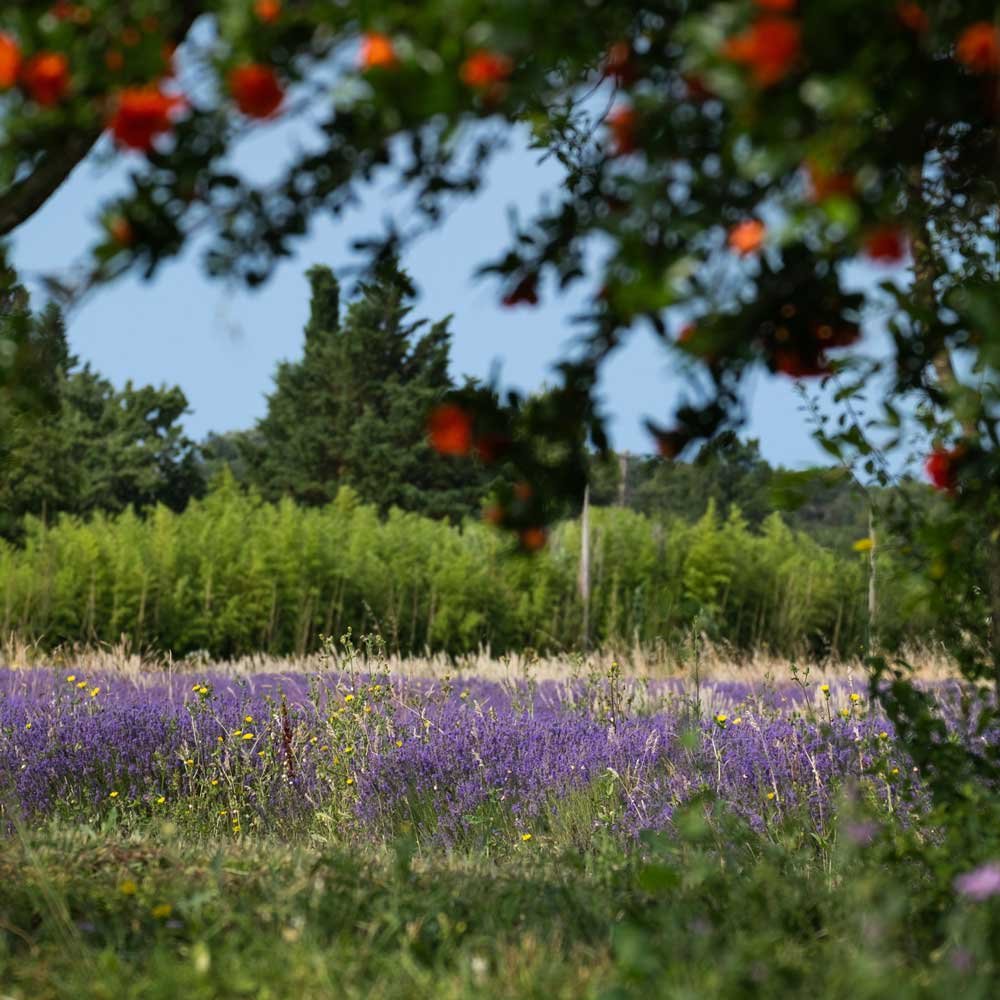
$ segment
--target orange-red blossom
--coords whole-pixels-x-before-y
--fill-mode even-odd
[[[748,219],[738,224],[731,229],[728,235],[728,244],[731,249],[743,256],[758,252],[763,245],[767,233],[767,229],[764,223],[757,219]]]
[[[360,66],[363,71],[378,68],[390,69],[397,67],[399,60],[391,38],[387,35],[375,32],[369,32],[362,37],[359,59]]]
[[[973,72],[981,74],[1000,72],[1000,29],[993,22],[979,21],[966,28],[957,41],[955,53],[957,59]]]
[[[278,110],[284,98],[284,91],[273,68],[259,63],[251,63],[233,68],[228,77],[229,89],[240,111],[249,117],[256,118],[268,118]]]
[[[126,88],[118,95],[109,125],[116,142],[123,147],[143,151],[150,150],[156,137],[170,130],[174,111],[184,106],[183,98],[164,94],[156,87]]]
[[[748,66],[756,83],[764,88],[779,82],[792,70],[799,58],[801,50],[801,26],[797,21],[776,17],[765,16],[758,19],[745,31],[727,40],[722,51],[723,55],[732,61]]]
[[[63,53],[44,51],[38,53],[26,61],[21,71],[21,82],[23,87],[37,104],[47,107],[57,105],[66,95],[70,86],[70,75],[68,59]]]

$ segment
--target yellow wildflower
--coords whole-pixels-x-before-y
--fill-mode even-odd
[[[252,733],[245,733],[241,738],[245,741],[253,740],[256,736]]]
[[[135,894],[137,890],[137,885],[134,880],[127,879],[121,883],[118,890],[124,895],[130,896]]]
[[[87,687],[87,682],[84,680],[80,680],[82,681],[77,682],[76,687],[81,690]]]
[[[344,697],[345,702],[349,703],[353,701],[354,699],[354,695],[352,694],[348,694]]]
[[[529,842],[532,838],[532,833],[523,833],[521,836],[521,842]]]
[[[354,780],[353,777],[349,777],[346,779],[346,783],[349,787],[350,786],[354,784]]]
[[[868,552],[872,550],[874,546],[874,542],[869,536],[858,540],[854,542],[852,547],[855,552]]]
[[[90,690],[90,696],[93,698],[97,696],[100,692],[100,687],[95,687]]]
[[[70,683],[75,682],[76,680],[76,676],[75,674],[71,674],[66,677],[66,681]]]
[[[829,697],[830,693],[830,684],[824,684],[819,687],[821,692],[824,696]]]
[[[728,718],[728,716],[724,713],[719,713],[715,716],[715,720],[720,726],[724,726]]]
[[[775,794],[773,791],[769,791],[766,796],[768,800],[774,800],[775,798]]]
[[[113,799],[118,797],[119,794],[117,790],[111,792],[110,793],[109,797]]]
[[[855,704],[860,701],[860,696],[857,692],[852,692],[849,697],[850,701]]]
[[[156,804],[164,804],[166,800],[165,796],[161,795],[156,799]]]
[[[161,903],[151,909],[151,915],[157,919],[164,919],[170,916],[172,912],[172,905],[168,903]]]
[[[247,714],[244,719],[244,722],[249,724],[253,722],[254,720],[253,716],[249,714]]]

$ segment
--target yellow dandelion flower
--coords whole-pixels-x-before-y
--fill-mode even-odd
[[[728,718],[727,714],[719,713],[715,716],[715,720],[720,726],[724,726]]]
[[[242,735],[243,731],[242,729],[237,729],[232,732],[233,737],[234,736],[238,736]]]
[[[194,684],[191,690],[196,693],[200,691],[200,686],[198,683]]]
[[[199,689],[199,693],[203,695],[207,695],[211,692],[208,686],[202,685]]]
[[[166,800],[165,796],[161,795],[156,799],[156,804],[164,804]]]
[[[120,793],[116,790],[111,792],[110,793],[109,797],[113,799],[118,797]]]
[[[217,737],[217,742],[219,743],[223,743],[224,741],[224,737],[220,735],[218,736]]]
[[[354,784],[354,780],[353,777],[349,777],[346,779],[346,783],[349,787],[350,786]]]
[[[84,680],[80,680],[82,681],[77,682],[76,687],[81,690],[87,687],[87,682]]]
[[[27,722],[24,727],[26,731],[30,730],[32,728],[32,724],[31,722]]]
[[[249,714],[247,714],[244,718],[244,722],[249,724],[253,722],[254,720],[253,716]]]
[[[529,842],[532,838],[532,833],[523,833],[521,836],[521,842]]]
[[[844,718],[850,718],[850,712],[848,708],[844,708],[840,710],[840,715]]]
[[[347,694],[344,699],[346,703],[351,703],[354,699],[354,695],[352,694]]]
[[[189,758],[184,761],[184,763],[188,766],[193,766],[194,764],[194,760],[193,758]]]
[[[66,677],[66,681],[70,683],[75,682],[76,680],[76,676],[75,674],[71,674]]]
[[[134,880],[128,879],[120,883],[119,890],[123,895],[130,896],[135,894],[137,890],[137,885]]]
[[[469,691],[467,690],[463,690],[460,694],[460,699],[464,700],[469,698]]]
[[[860,696],[857,692],[852,692],[849,697],[850,701],[855,704],[860,702]]]
[[[894,776],[899,774],[900,772],[899,767],[895,767],[891,769],[890,774]]]
[[[227,812],[226,808],[221,810],[220,809],[218,815],[223,816],[227,815],[228,810]]]
[[[775,799],[775,794],[773,791],[769,791],[766,796],[769,801]]]
[[[267,753],[263,750],[261,750],[256,753],[260,757],[264,757]]]
[[[243,741],[247,741],[255,739],[255,735],[252,733],[244,733],[242,737]]]
[[[852,547],[855,552],[868,552],[872,550],[874,546],[874,542],[869,536],[858,540],[854,542]]]
[[[161,903],[151,909],[151,915],[157,919],[165,919],[171,915],[172,911],[172,905],[168,903]]]
[[[403,746],[403,742],[400,738],[395,741],[398,748]]]
[[[354,748],[353,745],[348,745],[350,746],[345,747],[343,751],[346,756],[354,752]]]
[[[821,692],[824,696],[829,697],[830,693],[830,684],[824,684],[819,687]]]
[[[327,752],[329,749],[328,745],[324,745],[320,747],[320,752]]]
[[[216,786],[219,784],[218,779],[213,779],[211,780],[211,784],[212,786]]]
[[[888,733],[886,731],[882,731],[878,734],[878,738],[881,740],[886,740],[890,737],[888,737]]]
[[[734,725],[738,725],[742,724],[742,718],[739,716],[732,720]]]
[[[90,690],[90,697],[95,698],[100,692],[100,687],[95,687]]]
[[[371,705],[367,704],[365,704],[364,708],[364,712],[367,713],[371,713],[372,709]]]

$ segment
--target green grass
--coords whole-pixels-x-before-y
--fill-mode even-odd
[[[262,840],[198,841],[167,824],[134,834],[54,825],[5,839],[0,846],[0,997],[298,998],[527,997],[554,998],[849,997],[992,997],[997,965],[998,900],[958,901],[928,871],[914,845],[893,832],[862,848],[846,842],[818,844],[794,832],[768,842],[699,805],[678,817],[677,831],[625,850],[608,837],[577,851],[581,832],[529,840],[500,860],[476,854],[420,853],[410,841],[374,846]]]

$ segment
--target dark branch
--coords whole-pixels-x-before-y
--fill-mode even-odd
[[[8,235],[40,209],[93,147],[102,132],[98,128],[84,132],[77,132],[69,135],[59,148],[47,153],[37,168],[26,177],[12,186],[0,196],[0,237]]]

